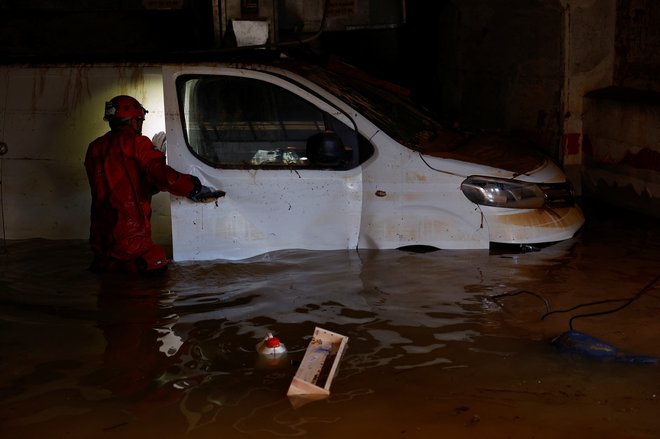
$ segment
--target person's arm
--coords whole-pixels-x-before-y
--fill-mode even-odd
[[[154,149],[152,142],[145,136],[141,136],[136,139],[136,157],[146,179],[151,186],[160,191],[166,191],[179,196],[188,196],[195,192],[200,190],[201,185],[198,179],[194,176],[176,171],[166,163],[165,154]]]
[[[142,144],[136,145],[142,157],[140,161],[145,164],[143,166],[149,183],[160,191],[166,191],[179,196],[185,196],[196,202],[207,202],[215,200],[226,195],[223,191],[213,189],[202,185],[199,179],[195,176],[188,174],[180,173],[166,164],[165,154],[155,149],[152,142],[146,136],[142,136],[136,140]]]

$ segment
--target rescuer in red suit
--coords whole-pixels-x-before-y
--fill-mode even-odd
[[[142,134],[142,125],[147,112],[135,98],[121,95],[106,103],[104,120],[109,122],[111,130],[91,143],[88,148],[85,160],[85,166],[92,194],[90,242],[94,255],[92,271],[105,271],[154,272],[166,269],[168,262],[164,249],[154,244],[151,238],[151,196],[160,191],[166,191],[175,195],[188,197],[194,201],[204,201],[224,195],[223,191],[214,191],[202,185],[197,177],[178,172],[166,164],[165,154],[155,149],[151,140]]]

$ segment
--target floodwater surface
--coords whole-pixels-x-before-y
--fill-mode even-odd
[[[398,251],[281,251],[238,262],[174,263],[164,276],[94,275],[86,269],[91,256],[86,241],[7,241],[0,255],[0,435],[5,438],[269,438],[292,437],[337,438],[368,437],[391,438],[660,438],[660,366],[606,361],[561,353],[550,341],[571,327],[634,354],[660,357],[660,287],[651,282],[660,274],[660,228],[653,220],[605,209],[590,212],[584,230],[574,239],[534,251],[440,251],[425,253]],[[327,399],[298,405],[285,394],[317,326],[350,338]],[[269,331],[286,343],[288,355],[278,361],[261,361],[254,347]]]

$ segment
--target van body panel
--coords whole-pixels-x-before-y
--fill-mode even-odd
[[[459,187],[466,176],[459,174],[467,170],[461,162],[446,160],[442,164],[443,173],[435,170],[422,160],[419,153],[403,147],[384,133],[379,132],[371,140],[377,147],[377,157],[363,168],[364,191],[363,219],[360,234],[360,247],[385,249],[417,245],[423,245],[446,249],[489,248],[489,232],[474,204],[468,202]],[[433,162],[442,161],[431,157],[427,157]]]
[[[578,206],[515,209],[478,205],[467,199],[460,186],[467,177],[478,175],[538,183],[565,182],[565,175],[553,162],[533,154],[529,157],[510,158],[502,141],[469,143],[456,154],[435,150],[429,153],[403,145],[378,125],[379,118],[369,119],[348,102],[365,103],[353,94],[348,101],[342,98],[351,91],[345,87],[323,87],[291,71],[270,65],[216,64],[163,66],[163,77],[169,162],[175,169],[197,175],[204,185],[225,191],[227,196],[212,203],[198,204],[184,198],[172,197],[172,239],[174,260],[242,259],[277,250],[297,248],[315,250],[366,248],[388,249],[420,245],[446,249],[485,249],[493,242],[517,244],[548,242],[571,238],[585,221]],[[256,123],[248,116],[235,122],[237,115],[217,112],[211,125],[201,119],[209,107],[221,107],[231,101],[236,87],[274,89],[272,96],[289,93],[324,115],[317,128],[321,132],[329,119],[342,130],[352,133],[347,150],[353,161],[346,167],[312,167],[297,161],[289,167],[273,166],[282,156],[282,139],[228,142],[229,131],[248,135],[248,129],[276,131],[265,122]],[[234,149],[248,148],[246,159],[233,161]],[[391,132],[398,133],[390,118],[385,117]],[[305,147],[300,143],[291,147],[301,154]],[[486,155],[467,160],[469,154],[479,154]],[[294,130],[290,122],[283,122],[287,129]],[[455,140],[453,136],[443,132],[444,138]],[[270,105],[268,94],[262,105]],[[214,87],[224,81],[231,85]],[[275,112],[286,112],[287,108],[278,108]],[[492,156],[493,164],[483,159]],[[239,105],[236,112],[247,109]],[[245,107],[253,104],[246,99]]]

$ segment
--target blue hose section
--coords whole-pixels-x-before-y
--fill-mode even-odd
[[[617,362],[637,364],[646,364],[657,365],[659,361],[658,357],[638,355],[622,352],[614,346],[590,335],[577,331],[571,330],[563,333],[552,340],[552,344],[562,353],[572,355],[589,358],[605,362],[613,361]]]

